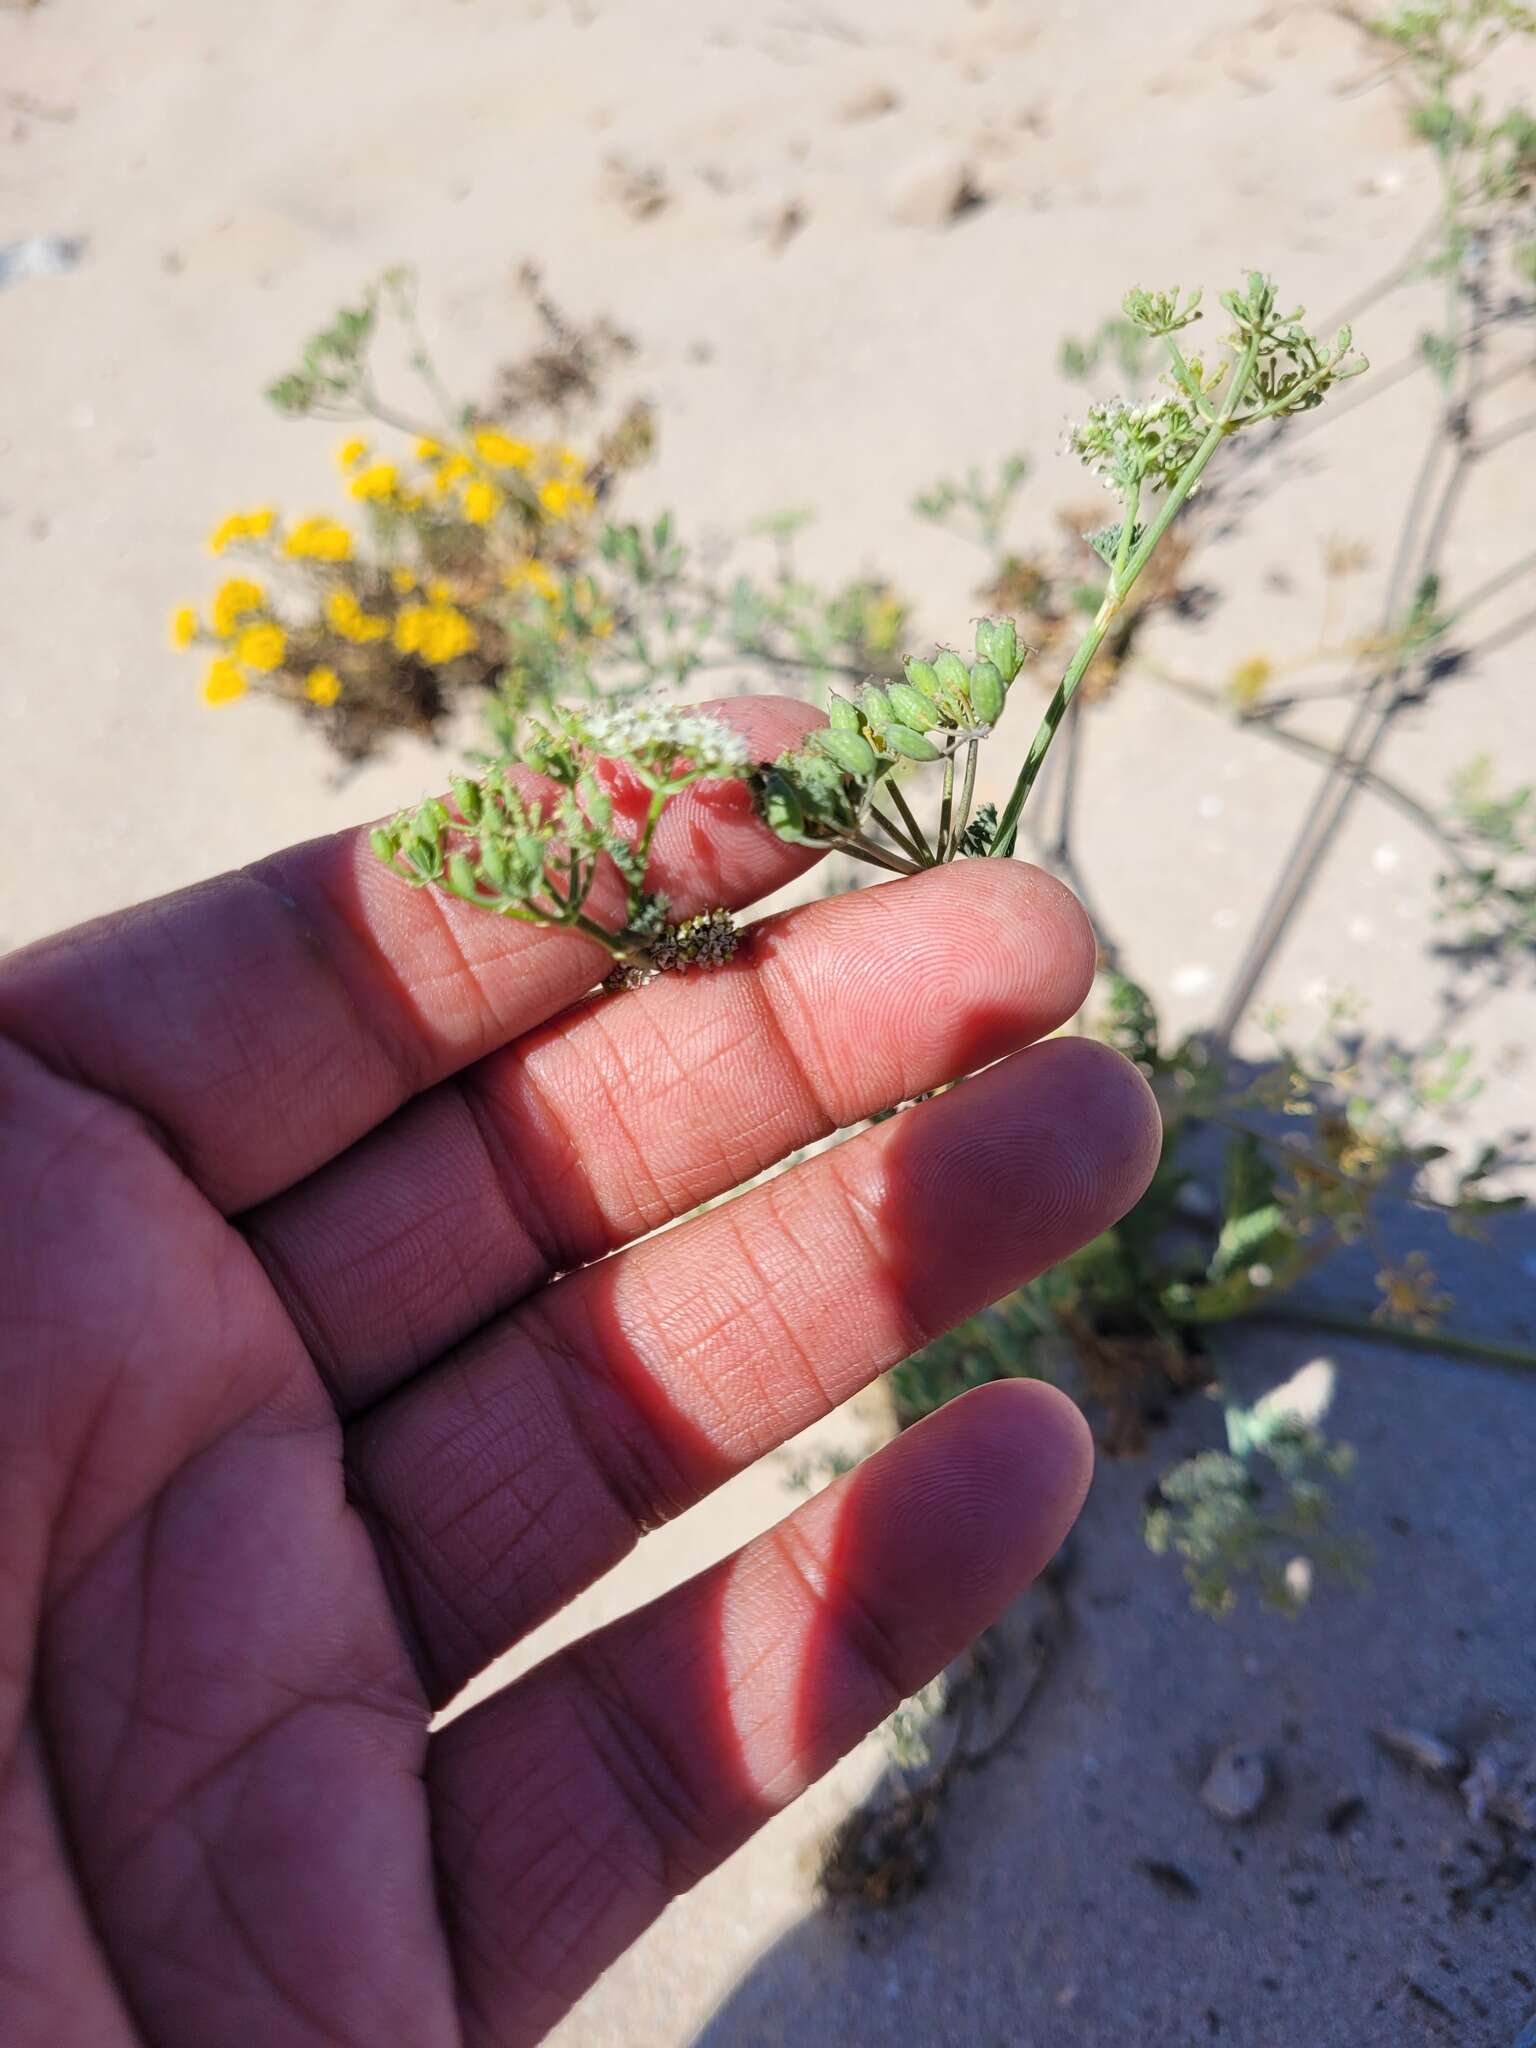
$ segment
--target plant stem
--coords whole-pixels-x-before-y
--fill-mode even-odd
[[[415,416],[399,410],[382,399],[368,381],[359,385],[360,417],[371,416],[381,424],[418,439],[438,439],[441,429]]]
[[[1536,551],[1522,557],[1479,585],[1439,620],[1440,638],[1454,626],[1462,622],[1469,613],[1486,600],[1525,577],[1536,565]]]
[[[931,851],[925,856],[902,829],[872,801],[868,814],[886,833],[906,855],[924,865],[932,865]]]
[[[1354,1315],[1320,1309],[1274,1306],[1253,1310],[1246,1319],[1249,1323],[1266,1322],[1285,1327],[1317,1329],[1417,1351],[1499,1365],[1525,1371],[1536,1371],[1536,1349],[1500,1340],[1479,1338],[1446,1331],[1423,1331]]]
[[[945,761],[940,812],[936,836],[937,856],[939,862],[943,864],[949,857],[949,844],[955,785],[955,757],[952,751],[946,755]]]
[[[916,845],[920,850],[917,857],[926,865],[936,864],[936,856],[920,823],[902,794],[898,783],[893,779],[886,782],[885,789],[898,811]]]
[[[1404,695],[1401,677],[1414,652],[1402,646],[1401,617],[1409,593],[1435,571],[1452,511],[1466,477],[1470,458],[1473,411],[1482,388],[1481,339],[1476,322],[1465,337],[1461,331],[1462,297],[1477,306],[1460,260],[1451,267],[1449,340],[1465,368],[1461,393],[1447,392],[1421,464],[1389,577],[1379,639],[1397,635],[1397,652],[1369,677],[1331,767],[1306,814],[1225,997],[1213,1034],[1217,1047],[1229,1045],[1343,819],[1352,796],[1372,764]],[[1433,501],[1429,489],[1447,449],[1455,451]],[[1459,248],[1459,226],[1448,211],[1445,227],[1449,247]],[[1424,513],[1432,501],[1434,507],[1425,527]]]
[[[661,816],[671,793],[665,789],[653,789],[645,821],[635,845],[635,855],[643,878],[644,870],[649,858],[652,842]],[[643,888],[643,880],[638,887]]]
[[[852,856],[894,874],[911,875],[922,871],[921,865],[880,847],[867,839],[862,833],[853,832],[828,843],[831,848],[839,849]]]
[[[607,930],[579,911],[572,919],[562,921],[568,922],[570,928],[596,941],[617,959],[631,957],[619,944],[615,934]]]
[[[968,743],[960,802],[953,826],[951,859],[958,850],[969,823],[973,804],[978,762],[979,743],[973,740]]]
[[[1174,336],[1170,334],[1164,337],[1175,377],[1202,415],[1209,420],[1215,419],[1216,413],[1203,389],[1193,375]]]

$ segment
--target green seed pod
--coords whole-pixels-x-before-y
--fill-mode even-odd
[[[1016,628],[1012,620],[983,619],[977,622],[975,640],[978,659],[991,661],[998,670],[1005,687],[1013,681],[1023,663]]]
[[[903,682],[892,682],[887,692],[892,709],[899,721],[911,730],[926,731],[941,722],[941,715],[936,702],[911,685]]]
[[[514,856],[518,877],[525,887],[532,889],[542,881],[544,873],[545,841],[535,833],[516,835],[514,842]]]
[[[1007,698],[1001,673],[991,660],[980,660],[972,667],[970,678],[970,695],[972,706],[978,719],[986,725],[996,724],[1002,713]]]
[[[965,693],[941,688],[938,705],[941,721],[951,728],[968,727],[973,721],[968,697]]]
[[[387,864],[392,864],[396,854],[396,843],[394,834],[383,826],[374,828],[370,834],[370,844],[373,852],[378,859]]]
[[[938,654],[933,665],[935,676],[942,689],[964,700],[968,687],[969,677],[965,662],[954,652],[946,648]]]
[[[835,693],[830,693],[828,706],[829,726],[836,731],[858,734],[861,729],[862,721],[858,707],[851,701]]]
[[[936,703],[940,690],[939,679],[932,665],[916,657],[909,657],[904,664],[907,682],[931,701]]]
[[[505,889],[509,871],[504,844],[499,840],[487,837],[482,843],[480,850],[480,864],[485,877],[496,890]]]
[[[873,777],[878,766],[877,757],[871,744],[860,733],[823,728],[811,735],[815,744],[847,773],[862,778]]]
[[[779,835],[796,841],[803,835],[805,827],[805,813],[797,794],[788,779],[776,770],[770,769],[765,775],[759,794],[759,809],[765,823]]]
[[[916,762],[930,762],[941,758],[941,750],[923,735],[899,723],[893,723],[881,735],[884,744],[894,753]]]
[[[463,820],[470,825],[478,824],[482,810],[482,793],[478,784],[469,778],[463,777],[454,780],[451,786],[454,802]]]
[[[418,808],[413,819],[413,830],[425,840],[436,843],[451,823],[446,807],[436,798],[425,800]]]
[[[412,835],[406,839],[401,850],[403,861],[421,881],[435,880],[441,872],[441,851],[436,842],[430,838]]]
[[[465,853],[459,851],[450,857],[447,871],[449,888],[457,895],[467,900],[474,900],[478,894],[476,873],[473,864]]]
[[[893,710],[889,699],[883,690],[871,683],[864,686],[861,695],[861,701],[866,721],[878,734],[893,721]]]

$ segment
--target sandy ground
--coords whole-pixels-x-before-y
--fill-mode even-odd
[[[1431,174],[1340,21],[1301,7],[1072,8],[1060,0],[797,0],[759,11],[717,0],[343,0],[212,10],[193,0],[51,0],[0,16],[0,245],[43,233],[87,238],[79,268],[0,295],[0,781],[12,854],[0,898],[0,947],[389,807],[439,780],[441,760],[405,744],[343,783],[311,736],[268,706],[209,713],[163,638],[169,606],[207,587],[200,535],[230,502],[323,503],[330,489],[325,430],[278,427],[256,393],[349,289],[391,261],[420,266],[424,312],[451,380],[478,390],[519,338],[515,270],[531,257],[575,313],[612,313],[641,345],[628,380],[659,406],[662,451],[634,497],[726,534],[789,504],[818,510],[806,561],[824,578],[877,569],[916,595],[918,636],[963,634],[981,558],[911,516],[911,493],[935,476],[1019,447],[1037,464],[1015,539],[1092,494],[1054,449],[1082,394],[1056,372],[1059,336],[1090,331],[1132,281],[1222,284],[1257,262],[1320,312],[1342,306],[1407,248],[1432,210]],[[1530,1391],[1512,1379],[1363,1348],[1340,1350],[1342,1427],[1364,1454],[1356,1504],[1380,1551],[1370,1597],[1330,1596],[1298,1629],[1199,1622],[1134,1538],[1145,1466],[1105,1468],[1085,1523],[1071,1596],[1077,1631],[1025,1737],[957,1795],[934,1884],[919,1904],[874,1920],[818,1913],[810,1877],[816,1842],[883,1764],[870,1745],[663,1921],[559,2032],[569,2044],[856,2042],[1247,2044],[1507,2043],[1536,1999],[1536,1883],[1456,1905],[1477,1859],[1446,1796],[1392,1775],[1364,1732],[1384,1715],[1445,1725],[1536,1704],[1529,1553]],[[1206,1018],[1314,782],[1313,769],[1142,683],[1089,728],[1078,854],[1101,917],[1179,1024]],[[1258,498],[1198,566],[1223,597],[1196,637],[1169,633],[1165,659],[1210,681],[1256,651],[1283,657],[1316,638],[1327,540],[1368,544],[1345,623],[1369,621],[1428,417],[1423,379],[1407,379],[1292,453],[1285,490]],[[1358,990],[1377,1025],[1414,1039],[1435,1014],[1430,848],[1397,813],[1359,800],[1268,986],[1308,1020],[1325,988]],[[1398,723],[1387,765],[1428,803],[1479,749],[1529,773],[1535,735],[1528,643],[1513,641]],[[747,1476],[561,1619],[519,1661],[691,1571],[784,1511],[784,1462]],[[1478,466],[1448,568],[1465,586],[1497,570],[1536,524],[1536,482],[1518,442]],[[1531,1121],[1528,998],[1506,991],[1467,1025],[1489,1077],[1472,1129]],[[1194,1797],[1204,1758],[1232,1739],[1273,1748],[1283,1794],[1242,1839],[1223,1833]],[[1512,1232],[1502,1257],[1467,1269],[1466,1314],[1506,1330],[1529,1311],[1531,1238]],[[943,228],[902,220],[903,194],[935,159],[965,163],[986,201]],[[1380,366],[1409,356],[1434,302],[1413,293],[1358,327]],[[1233,1377],[1254,1385],[1310,1355],[1301,1338],[1231,1341]],[[611,159],[659,172],[669,204],[639,223],[615,199]],[[1199,1896],[1170,1897],[1144,1875],[1146,1859],[1185,1867]],[[1213,1441],[1215,1414],[1194,1403],[1173,1441]],[[1367,1801],[1357,1825],[1330,1836],[1325,1816],[1346,1796]],[[866,1414],[824,1426],[845,1444],[879,1426]],[[804,222],[786,243],[770,231],[791,205]]]

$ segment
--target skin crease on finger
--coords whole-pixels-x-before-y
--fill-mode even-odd
[[[704,978],[670,976],[616,1003],[603,998],[570,1011],[408,1107],[362,1146],[244,1221],[344,1412],[361,1407],[558,1270],[586,1263],[728,1191],[815,1139],[999,1058],[1064,1022],[1081,1004],[1092,976],[1093,936],[1079,905],[1057,882],[1022,863],[975,863],[801,907],[757,926],[735,965]]]
[[[827,1411],[952,1322],[978,1310],[1105,1227],[1138,1197],[1157,1154],[1157,1119],[1145,1082],[1118,1055],[1088,1041],[1052,1040],[1015,1055],[959,1089],[890,1120],[759,1188],[558,1283],[474,1339],[445,1373],[429,1375],[355,1425],[348,1461],[396,1580],[396,1596],[432,1698],[441,1701],[522,1633],[618,1560],[643,1530],[669,1517]]]
[[[62,1076],[130,1104],[149,1119],[204,1194],[228,1214],[270,1197],[343,1152],[413,1095],[568,1007],[600,980],[607,958],[596,945],[561,932],[527,929],[398,881],[370,853],[364,830],[291,847],[247,868],[29,946],[0,961],[0,1029]],[[815,857],[773,839],[756,820],[743,784],[688,790],[662,817],[653,851],[656,880],[682,911],[721,902],[740,907],[795,878]],[[719,706],[756,749],[775,753],[813,722],[805,705],[776,697]]]
[[[857,1544],[873,1582],[856,1590],[862,1609],[905,1611],[926,1621],[931,1633],[903,1646],[917,1668],[925,1668],[951,1655],[949,1638],[975,1614],[988,1618],[1036,1576],[1078,1515],[1092,1477],[1092,1439],[1080,1412],[1065,1397],[1040,1383],[1018,1382],[987,1390],[979,1407],[967,1395],[949,1409],[947,1456],[912,1466],[909,1484],[862,1511]],[[819,1622],[836,1600],[835,1577],[847,1574],[850,1542],[838,1540],[847,1497],[834,1493],[781,1537],[780,1555],[792,1554],[804,1597],[795,1598],[761,1552],[747,1550],[727,1564],[720,1607],[722,1651],[730,1718],[745,1778],[763,1807],[776,1811],[800,1795],[878,1709],[851,1679],[825,1676],[807,1723],[804,1674],[817,1665]]]
[[[927,1419],[736,1555],[539,1666],[526,1680],[448,1725],[435,1749],[430,1776],[444,1816],[440,1839],[454,1876],[445,1899],[457,1929],[469,2048],[511,2048],[540,2039],[607,1960],[627,1946],[671,1899],[704,1875],[963,1648],[1046,1563],[1078,1511],[1091,1471],[1091,1446],[1083,1420],[1064,1397],[1036,1383],[978,1388]],[[512,1917],[520,1936],[511,1955],[487,1900]]]

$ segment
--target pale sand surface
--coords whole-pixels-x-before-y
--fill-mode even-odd
[[[804,560],[825,578],[879,569],[915,595],[917,636],[963,635],[981,558],[910,516],[913,489],[1017,446],[1037,464],[1017,539],[1093,496],[1054,448],[1083,395],[1055,369],[1059,336],[1089,331],[1131,281],[1221,284],[1252,262],[1325,314],[1393,263],[1432,211],[1431,173],[1341,22],[1307,9],[834,0],[752,9],[724,0],[594,0],[570,7],[469,0],[268,0],[249,10],[185,0],[52,0],[0,16],[0,244],[47,232],[88,238],[80,268],[0,295],[0,783],[11,855],[0,895],[0,947],[378,812],[437,783],[441,757],[404,744],[341,783],[313,736],[269,706],[209,714],[163,636],[169,606],[207,587],[200,535],[230,502],[327,502],[328,434],[278,425],[256,396],[302,335],[387,262],[419,265],[424,313],[450,379],[477,391],[523,334],[514,273],[530,257],[576,314],[610,313],[640,344],[622,380],[659,407],[661,452],[633,499],[727,534],[787,504],[818,510]],[[1385,1716],[1442,1724],[1493,1706],[1532,1715],[1536,1613],[1528,1583],[1531,1391],[1512,1378],[1337,1345],[1341,1429],[1363,1452],[1355,1505],[1380,1554],[1369,1597],[1330,1596],[1293,1631],[1253,1617],[1223,1631],[1187,1614],[1176,1575],[1142,1557],[1133,1525],[1148,1465],[1105,1468],[1081,1540],[1074,1643],[1022,1741],[961,1791],[925,1899],[873,1921],[818,1916],[809,1875],[816,1843],[882,1763],[870,1745],[667,1916],[559,2031],[569,2044],[845,2042],[1247,2044],[1507,2043],[1536,1997],[1536,1885],[1454,1916],[1470,1829],[1445,1796],[1392,1775],[1364,1734]],[[1078,853],[1104,920],[1178,1025],[1207,1017],[1316,771],[1140,682],[1091,727]],[[1315,637],[1327,537],[1370,541],[1371,567],[1349,590],[1350,623],[1369,620],[1427,418],[1423,381],[1407,381],[1293,450],[1290,483],[1198,562],[1224,599],[1194,638],[1168,628],[1167,660],[1210,681],[1256,650],[1283,656]],[[1433,851],[1398,814],[1361,799],[1268,986],[1309,1019],[1325,986],[1360,991],[1376,1024],[1412,1039],[1434,1015]],[[1536,759],[1530,642],[1513,642],[1398,723],[1387,765],[1426,802],[1481,748],[1512,778]],[[788,1505],[782,1464],[749,1475],[643,1551],[518,1658],[626,1607],[732,1547]],[[1480,465],[1448,569],[1466,585],[1494,571],[1536,527],[1528,442]],[[1490,1076],[1472,1130],[1532,1121],[1528,997],[1487,1001],[1466,1028]],[[1231,1739],[1268,1743],[1282,1760],[1284,1796],[1246,1836],[1227,1835],[1197,1805],[1201,1760]],[[987,202],[943,229],[893,217],[911,168],[945,149],[963,155]],[[1506,1330],[1530,1311],[1529,1234],[1468,1275],[1467,1316]],[[1390,367],[1436,314],[1427,288],[1358,323],[1368,353]],[[605,165],[614,155],[662,171],[672,203],[643,223],[617,206]],[[1256,1386],[1311,1354],[1304,1338],[1233,1343],[1238,1383]],[[1199,1899],[1168,1898],[1136,1868],[1146,1857],[1187,1867]],[[1370,1802],[1357,1834],[1329,1837],[1321,1816],[1353,1792]],[[1215,1415],[1193,1403],[1168,1444],[1213,1440]],[[791,201],[807,222],[781,249],[765,227]],[[847,108],[882,87],[900,106],[860,121]],[[868,1417],[824,1424],[821,1439],[867,1441]]]

